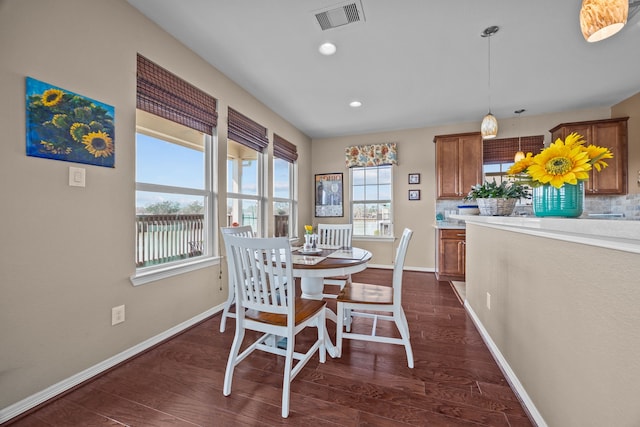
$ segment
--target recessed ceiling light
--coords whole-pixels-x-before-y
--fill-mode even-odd
[[[358,101],[351,101],[349,105],[352,107],[356,108],[362,106],[362,102]]]
[[[326,43],[321,44],[319,48],[319,52],[322,54],[327,56],[335,54],[337,49],[335,45],[334,44],[329,42],[324,42]]]

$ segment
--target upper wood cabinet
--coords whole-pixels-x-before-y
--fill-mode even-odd
[[[482,182],[483,149],[481,136],[479,132],[460,134],[440,135],[433,137],[436,145],[436,163],[437,197],[441,199],[453,198],[458,199],[466,196],[473,186]]]
[[[609,148],[613,154],[613,159],[606,159],[608,166],[599,172],[594,169],[590,173],[589,180],[585,182],[585,195],[610,195],[627,194],[628,181],[627,138],[627,125],[628,117],[611,119],[568,123],[560,124],[550,130],[553,143],[559,138],[563,139],[570,134],[575,132],[583,136],[587,143]]]

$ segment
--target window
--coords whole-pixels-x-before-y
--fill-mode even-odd
[[[212,175],[214,154],[215,131],[217,124],[216,99],[142,56],[137,55],[136,167],[136,274],[130,278],[133,284],[137,285],[213,264],[214,231],[217,217]]]
[[[137,111],[136,155],[136,266],[140,268],[149,267],[209,255],[209,228],[205,213],[210,212],[212,194],[210,183],[211,136],[139,110]]]
[[[263,154],[242,145],[232,140],[228,140],[227,151],[227,226],[236,225],[251,225],[255,233],[261,236],[262,202],[262,174]]]
[[[294,237],[297,221],[297,202],[295,189],[297,173],[296,163],[297,157],[297,147],[274,133],[273,187],[274,236],[279,237],[283,236],[288,237]]]
[[[393,236],[392,203],[392,165],[363,167],[354,167],[350,168],[351,180],[351,218],[354,236]]]
[[[264,151],[268,145],[267,129],[233,109],[229,107],[228,112],[227,170],[227,225],[250,225],[257,235],[264,235],[264,202],[264,182],[263,178],[265,159]]]

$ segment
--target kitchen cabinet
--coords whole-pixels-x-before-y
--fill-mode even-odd
[[[436,280],[455,280],[464,281],[465,274],[466,233],[465,229],[444,229],[440,228],[438,231],[436,275]]]
[[[627,125],[628,117],[560,124],[550,130],[554,142],[559,138],[563,139],[570,134],[575,132],[583,136],[586,143],[609,148],[613,154],[613,159],[606,159],[608,166],[599,172],[595,169],[590,172],[589,180],[585,182],[585,195],[612,195],[627,194],[628,179],[627,140]]]
[[[465,196],[470,190],[472,186],[482,182],[483,146],[480,132],[434,136],[434,142],[436,146],[436,165],[437,199],[459,199]]]

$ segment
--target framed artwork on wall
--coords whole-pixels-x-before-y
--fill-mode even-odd
[[[408,195],[408,199],[411,200],[420,200],[420,190],[409,190]]]
[[[329,173],[327,174],[316,174],[314,183],[315,187],[315,217],[344,217],[343,200],[343,173]]]
[[[26,155],[31,156],[108,167],[114,167],[115,143],[114,107],[27,76],[26,81]]]
[[[411,184],[419,184],[420,182],[420,173],[410,173],[408,176],[408,183]]]

